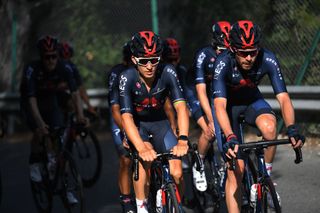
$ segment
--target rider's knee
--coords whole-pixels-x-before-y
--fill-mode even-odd
[[[131,159],[127,157],[123,156],[121,156],[120,159],[120,167],[123,168],[127,168],[131,166]]]

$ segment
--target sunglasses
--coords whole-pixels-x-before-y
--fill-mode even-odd
[[[252,57],[254,57],[258,55],[259,49],[254,49],[256,50],[247,51],[237,50],[236,53],[238,56],[245,58],[250,55]]]
[[[46,54],[45,56],[44,54],[44,59],[47,60],[53,59],[53,60],[57,59],[58,55],[57,57],[57,54]]]
[[[135,57],[135,61],[136,60],[138,65],[145,66],[150,62],[152,66],[153,66],[157,65],[160,61],[160,57],[150,57],[146,58],[140,57],[141,58]]]

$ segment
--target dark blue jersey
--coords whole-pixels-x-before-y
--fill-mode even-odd
[[[40,108],[50,110],[48,109],[53,109],[58,106],[57,103],[58,97],[61,93],[60,92],[66,88],[61,89],[59,86],[62,83],[67,83],[68,89],[72,92],[76,91],[77,87],[74,78],[72,69],[62,61],[58,61],[55,70],[51,71],[52,72],[45,71],[43,65],[41,61],[36,61],[29,64],[25,69],[23,73],[21,88],[20,89],[22,102],[30,97],[37,97],[38,107]]]
[[[206,83],[207,87],[207,90],[210,89],[211,85],[212,78],[212,74],[214,70],[214,63],[217,56],[217,55],[212,45],[209,45],[203,48],[202,48],[196,52],[196,54],[193,65],[193,73],[195,81],[195,84],[204,83]]]
[[[188,70],[183,65],[179,64],[178,64],[176,68],[178,76],[179,81],[183,89],[183,93],[184,97],[187,101],[187,104],[190,111],[193,117],[196,121],[203,115],[202,112],[199,101],[197,97],[195,86],[191,79],[192,78],[188,72]]]
[[[213,90],[213,97],[224,97],[228,99],[228,103],[234,105],[245,105],[250,104],[258,99],[263,97],[257,86],[265,75],[268,75],[275,94],[287,91],[278,61],[275,55],[271,52],[261,47],[255,63],[251,70],[247,71],[238,68],[234,55],[231,51],[226,51],[219,55],[215,63],[212,86]]]
[[[70,61],[66,61],[65,64],[66,62],[66,66],[68,66],[72,71],[73,76],[76,83],[77,87],[79,87],[83,84],[83,80],[77,67],[74,63]]]
[[[159,64],[157,68],[156,75],[153,83],[148,93],[146,86],[140,79],[138,71],[133,67],[126,70],[122,72],[120,76],[119,85],[121,113],[130,113],[135,117],[133,118],[142,121],[157,121],[167,119],[164,109],[164,104],[166,100],[166,97],[170,96],[173,103],[180,101],[184,101],[183,92],[182,88],[177,77],[176,70],[172,65],[166,64]]]
[[[111,69],[107,76],[108,84],[108,98],[109,106],[111,106],[114,104],[120,104],[119,101],[119,81],[120,73],[129,67],[122,64],[117,64],[119,65],[116,65],[112,68]]]

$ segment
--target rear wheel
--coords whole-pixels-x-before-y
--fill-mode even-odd
[[[84,198],[83,187],[81,177],[77,170],[76,165],[71,155],[67,152],[66,151],[64,155],[65,159],[65,164],[60,174],[60,176],[62,179],[61,183],[62,183],[63,188],[61,192],[61,197],[65,206],[69,213],[81,213],[85,212]],[[72,193],[73,197],[77,200],[77,203],[70,203],[70,201],[68,198],[68,193]]]
[[[98,179],[101,173],[102,165],[102,155],[101,151],[100,144],[96,136],[92,131],[88,130],[85,135],[81,136],[77,136],[77,139],[74,144],[73,151],[72,149],[74,159],[78,166],[79,173],[81,174],[82,179],[84,187],[90,187],[94,185]]]

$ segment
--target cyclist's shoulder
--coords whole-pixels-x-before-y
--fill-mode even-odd
[[[197,60],[199,58],[203,58],[209,56],[216,56],[215,52],[212,45],[207,45],[203,46],[197,49],[195,53],[195,60]]]
[[[219,64],[222,60],[223,63],[230,63],[235,62],[235,59],[234,54],[231,50],[227,49],[229,50],[226,50],[221,53],[217,56],[215,61],[215,65]]]
[[[175,76],[176,77],[177,77],[177,73],[176,69],[172,64],[168,63],[162,63],[160,64],[159,64],[157,69],[158,73],[160,73],[162,77],[165,77],[171,74]]]

